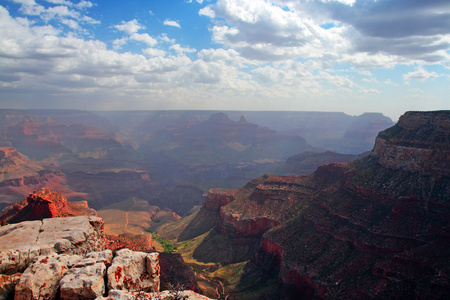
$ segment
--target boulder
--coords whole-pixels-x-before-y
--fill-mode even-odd
[[[25,270],[15,288],[15,300],[44,299],[55,299],[58,287],[58,283],[67,271],[70,268],[82,259],[82,257],[77,255],[59,255],[55,253],[43,256],[39,256],[32,259],[31,265]]]
[[[148,292],[159,291],[160,282],[159,253],[154,253],[134,252],[128,249],[122,249],[117,252],[113,260],[112,264],[108,269],[107,273],[108,285],[109,290],[143,291]]]
[[[105,282],[104,278],[106,273],[107,266],[111,265],[113,255],[111,250],[107,250],[102,252],[92,252],[87,255],[70,269],[60,281],[60,300],[68,299],[94,299],[105,294]]]

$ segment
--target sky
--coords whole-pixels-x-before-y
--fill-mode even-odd
[[[402,113],[412,110],[437,110],[450,109],[450,0],[159,0],[0,0],[0,108],[43,108],[101,110],[160,110],[164,109],[217,110],[338,111],[357,116],[366,112],[380,112],[396,121]]]

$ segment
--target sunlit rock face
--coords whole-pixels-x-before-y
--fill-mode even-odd
[[[89,208],[87,202],[85,201],[75,203],[73,202],[68,202],[66,198],[59,192],[53,191],[46,187],[44,187],[31,193],[22,201],[5,209],[0,216],[0,219],[10,223],[16,223],[24,221],[41,220],[47,218],[53,218],[84,215],[96,216],[97,214],[95,210]]]

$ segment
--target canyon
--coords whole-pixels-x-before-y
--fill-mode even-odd
[[[199,261],[227,264],[248,261],[234,294],[237,299],[245,299],[245,291],[264,290],[261,299],[331,299],[339,298],[354,299],[413,299],[447,299],[450,295],[449,262],[450,179],[449,175],[450,147],[450,114],[446,111],[436,112],[409,112],[404,114],[396,125],[379,133],[372,150],[367,156],[348,163],[332,163],[321,166],[312,174],[297,176],[279,176],[267,174],[249,181],[244,187],[236,190],[211,190],[204,205],[178,239],[194,238],[186,232],[194,232],[198,235],[209,232],[192,254]]]
[[[1,110],[0,137],[1,155],[0,206],[10,206],[44,187],[53,194],[59,192],[68,198],[67,204],[55,204],[53,211],[65,212],[51,217],[69,217],[86,208],[85,215],[93,208],[115,228],[106,234],[106,247],[113,249],[130,248],[138,252],[153,252],[152,241],[143,229],[156,230],[164,237],[165,225],[175,224],[178,228],[167,236],[180,247],[192,247],[192,261],[188,262],[194,270],[222,268],[230,271],[235,265],[243,272],[231,291],[225,291],[227,279],[215,274],[210,283],[218,284],[217,294],[232,299],[251,299],[247,291],[254,291],[262,299],[289,299],[299,295],[305,298],[359,297],[386,298],[412,294],[441,297],[446,294],[446,256],[445,221],[448,216],[448,128],[448,112],[406,113],[396,126],[382,114],[369,114],[353,117],[337,113],[278,112],[233,112],[219,113],[212,111],[110,112]],[[6,221],[18,221],[30,210],[32,215],[40,215],[26,199],[13,210],[26,209]],[[201,291],[190,273],[185,282],[192,290]],[[165,266],[169,272],[172,265],[184,265],[174,255]],[[107,297],[134,297],[123,291]],[[80,206],[70,212],[64,210],[79,201]],[[357,264],[362,270],[352,271]],[[436,293],[429,292],[437,284]],[[426,256],[427,251],[438,258]]]

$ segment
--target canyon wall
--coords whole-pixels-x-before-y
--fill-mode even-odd
[[[315,181],[325,183],[318,193],[309,195],[308,208],[294,218],[263,235],[261,246],[247,267],[245,276],[249,276],[257,270],[263,274],[277,273],[282,283],[281,298],[294,299],[300,295],[305,299],[332,299],[336,298],[357,299],[394,299],[398,298],[445,299],[450,296],[450,288],[448,266],[450,262],[449,226],[450,214],[449,141],[450,114],[446,112],[406,113],[395,126],[379,134],[372,152],[369,156],[350,163],[337,165],[331,170],[325,166],[314,173]]]

